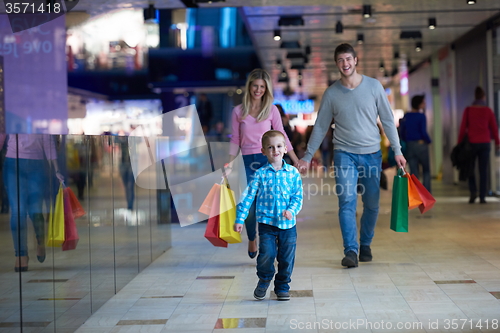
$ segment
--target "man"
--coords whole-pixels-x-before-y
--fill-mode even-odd
[[[381,170],[380,134],[376,120],[379,116],[394,153],[398,167],[405,167],[406,161],[402,154],[393,114],[382,86],[377,80],[357,73],[356,68],[358,59],[352,46],[348,44],[341,44],[335,49],[334,58],[342,78],[326,90],[323,96],[315,125],[308,143],[308,147],[304,158],[298,162],[297,166],[302,173],[308,169],[312,157],[321,143],[333,118],[336,126],[334,133],[334,174],[339,204],[339,219],[343,239],[345,256],[341,263],[349,268],[358,266],[358,259],[363,262],[372,261],[371,244],[378,215],[380,191],[379,187]],[[360,248],[357,239],[356,212],[358,183],[363,202],[363,212],[360,223]]]

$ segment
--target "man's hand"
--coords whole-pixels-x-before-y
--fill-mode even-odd
[[[243,224],[239,223],[234,223],[234,224],[233,228],[235,232],[241,233],[243,229]]]
[[[406,160],[403,155],[396,155],[395,158],[396,163],[398,167],[398,168],[402,168],[404,169],[406,165]]]
[[[283,210],[283,216],[289,220],[291,220],[293,218],[293,214],[289,211],[285,210],[284,212]]]
[[[301,174],[306,173],[309,168],[310,163],[301,159],[301,160],[298,161],[295,166]]]

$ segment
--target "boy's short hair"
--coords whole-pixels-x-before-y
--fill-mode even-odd
[[[261,139],[261,143],[262,147],[264,147],[266,143],[270,138],[280,136],[282,137],[284,142],[286,143],[285,137],[283,133],[277,130],[270,130],[266,132],[263,135]]]
[[[425,100],[425,95],[416,95],[412,98],[411,103],[411,107],[416,110],[419,109],[420,104]]]

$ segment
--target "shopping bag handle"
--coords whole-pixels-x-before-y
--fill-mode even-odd
[[[397,175],[399,176],[403,176],[407,174],[405,173],[407,173],[403,167],[401,167],[399,168],[398,169]]]

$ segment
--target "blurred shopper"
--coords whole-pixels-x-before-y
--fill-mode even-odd
[[[431,178],[430,169],[429,146],[431,140],[427,132],[426,117],[424,113],[426,106],[424,95],[415,95],[411,101],[411,111],[405,114],[404,118],[400,121],[400,131],[401,137],[406,143],[406,157],[410,167],[410,171],[418,178],[420,178],[420,166],[422,167],[423,181],[423,186],[431,193]]]
[[[201,95],[200,93],[196,107],[200,121],[203,131],[206,134],[209,130],[211,126],[211,123],[213,114],[212,105],[206,94],[202,93]]]
[[[320,145],[333,119],[335,119],[334,144],[334,162],[336,186],[339,203],[339,220],[342,233],[345,256],[340,264],[349,268],[358,266],[358,252],[360,261],[372,261],[371,245],[379,209],[381,164],[380,133],[376,123],[379,116],[385,132],[395,153],[398,167],[405,168],[406,161],[402,154],[393,114],[383,87],[377,80],[357,73],[356,68],[358,60],[354,48],[348,44],[341,44],[335,49],[334,56],[341,78],[329,87],[324,93],[305,156],[298,164],[299,170],[303,172],[308,169],[310,161]],[[356,208],[358,179],[362,188],[363,212],[360,223],[360,247],[357,241]]]
[[[45,223],[43,213],[43,199],[50,181],[46,166],[48,160],[58,179],[63,182],[64,178],[59,172],[55,143],[52,136],[39,134],[14,134],[8,136],[7,150],[3,172],[4,183],[7,189],[11,213],[10,223],[16,259],[15,268],[16,272],[28,270],[27,218],[29,217],[33,225],[37,242],[36,256],[39,262],[43,262],[46,256],[45,249]],[[0,134],[0,147],[4,144],[7,134]]]
[[[490,147],[490,142],[493,137],[495,141],[497,152],[500,147],[500,141],[498,133],[498,129],[494,113],[486,104],[486,98],[484,90],[479,86],[475,88],[475,99],[472,104],[465,109],[463,113],[458,140],[459,144],[467,134],[472,150],[472,156],[470,172],[468,177],[470,194],[469,203],[474,203],[477,197],[477,189],[475,177],[475,160],[478,159],[479,175],[479,193],[480,203],[485,204],[485,199],[487,191],[487,173],[489,161]]]
[[[288,117],[285,112],[281,104],[275,104],[276,108],[277,107],[280,114],[283,125],[283,126],[285,133],[289,140],[291,140],[293,136],[293,131]],[[285,161],[289,164],[292,164],[291,158],[288,155],[284,157]],[[292,143],[292,146],[295,150],[295,146],[294,148]]]
[[[267,158],[261,153],[261,138],[264,133],[272,129],[277,130],[285,134],[280,114],[277,107],[273,105],[272,81],[270,76],[264,69],[255,69],[248,76],[242,103],[233,109],[231,118],[232,126],[232,132],[230,150],[230,162],[225,165],[227,175],[230,173],[234,159],[237,155],[240,148],[243,156],[247,180],[249,184],[256,170],[267,163]],[[254,202],[245,221],[247,233],[249,239],[248,254],[250,258],[254,258],[257,254],[256,229],[255,202]],[[295,165],[299,161],[295,154],[287,136],[285,135],[287,148],[287,152]]]
[[[134,208],[135,192],[135,179],[133,173],[131,161],[130,156],[128,138],[127,136],[115,136],[115,142],[119,145],[120,149],[120,157],[119,172],[124,186],[128,212],[131,217]]]

